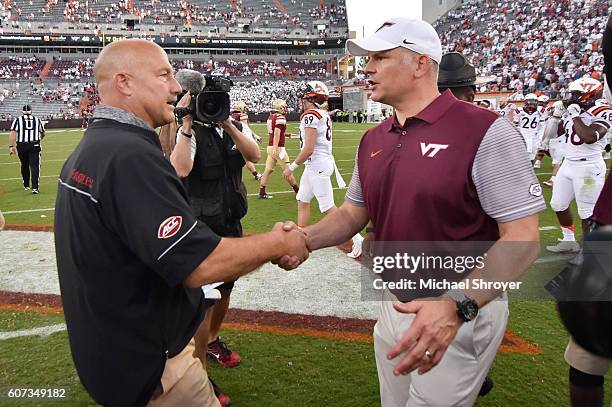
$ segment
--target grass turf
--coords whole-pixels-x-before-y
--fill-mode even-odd
[[[378,387],[372,344],[363,342],[336,341],[307,337],[225,330],[223,334],[229,345],[241,353],[242,363],[238,368],[228,369],[209,363],[209,373],[232,398],[235,405],[246,406],[373,406],[378,404]],[[521,302],[511,304],[510,329],[538,345],[544,352],[538,355],[499,353],[490,374],[497,384],[491,393],[477,402],[477,406],[550,406],[567,405],[567,367],[562,359],[566,338],[551,302]],[[0,349],[0,404],[10,406],[57,405],[85,406],[94,404],[80,384],[70,358],[66,331],[43,337],[33,336],[3,340]],[[19,311],[3,310],[0,314],[0,332],[30,327],[52,325],[62,322],[62,316]],[[37,400],[11,400],[5,395],[9,388],[66,388],[66,399],[61,401]],[[608,400],[612,391],[612,374],[608,374],[606,388]]]

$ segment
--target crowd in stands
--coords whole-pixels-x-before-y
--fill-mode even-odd
[[[599,51],[609,9],[607,2],[590,0],[554,0],[478,1],[470,0],[440,19],[436,25],[446,51],[460,51],[469,58],[483,76],[493,76],[493,81],[478,90],[482,91],[508,91],[519,93],[543,92],[554,98],[558,97],[571,81],[586,75],[598,78],[603,68],[603,57]]]
[[[95,61],[91,59],[64,60],[60,57],[57,58],[53,57],[53,63],[48,73],[47,77],[59,78],[67,80],[79,80],[83,79],[88,80],[93,78],[93,66]]]
[[[323,60],[301,60],[295,59],[279,61],[267,61],[252,59],[237,60],[233,59],[200,61],[186,60],[173,60],[172,64],[175,70],[185,68],[192,69],[202,72],[214,72],[234,79],[247,78],[288,79],[305,79],[326,78],[330,76],[327,62]],[[71,81],[90,81],[94,76],[93,71],[94,59],[85,58],[73,60],[67,60],[60,57],[54,57],[46,78],[56,78]],[[13,57],[0,61],[0,79],[21,79],[38,78],[46,62],[35,58]]]
[[[287,81],[261,81],[255,80],[253,81],[235,83],[230,92],[230,99],[233,101],[240,100],[245,102],[250,112],[255,113],[261,113],[270,111],[273,99],[282,99],[287,102],[289,113],[299,111],[297,94],[304,82],[291,80]]]
[[[304,81],[265,81],[253,80],[251,81],[245,81],[235,82],[230,92],[230,97],[231,101],[235,101],[240,100],[246,102],[249,112],[257,114],[269,112],[273,101],[280,98],[288,102],[288,110],[290,113],[299,111],[297,94],[300,89],[304,85]],[[100,101],[95,85],[87,83],[83,89],[83,94],[87,95],[88,104],[83,107],[80,113],[82,117],[90,117],[95,107]]]
[[[40,60],[35,57],[22,57],[12,56],[7,59],[0,60],[0,79],[15,79],[17,80],[22,79],[36,78],[46,63],[44,60]]]
[[[73,118],[79,116],[78,108],[84,89],[82,84],[77,82],[59,82],[54,86],[47,82],[39,83],[31,82],[29,93],[32,99],[38,100],[38,97],[44,103],[63,104],[61,112],[65,118]]]
[[[288,30],[296,28],[312,29],[312,23],[324,21],[333,27],[347,27],[345,0],[306,1],[300,0],[279,1],[239,0],[224,1],[212,0],[139,0],[128,1],[108,0],[65,0],[61,2],[57,0],[10,0],[3,3],[3,20],[8,21],[21,21],[25,22],[44,21],[69,22],[77,24],[91,23],[98,24],[122,24],[125,17],[135,17],[140,24],[165,24],[178,26],[188,29],[195,26],[218,32],[220,26],[229,31],[243,30],[245,25],[251,30],[268,27],[281,28]]]
[[[195,62],[190,60],[176,61],[172,62],[174,68],[178,70],[183,68],[192,69],[203,72],[214,72],[234,79],[238,79],[246,77],[276,79],[317,78],[325,78],[330,76],[327,70],[327,63],[322,60],[307,60],[269,61],[265,61],[252,59],[236,60],[229,59],[225,60],[210,60],[207,62]]]

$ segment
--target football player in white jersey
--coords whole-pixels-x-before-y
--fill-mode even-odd
[[[545,118],[543,119],[541,149],[549,152],[552,160],[552,171],[550,179],[543,183],[549,187],[553,187],[557,174],[565,156],[565,151],[566,147],[565,138],[559,135],[558,129],[561,121],[567,117],[567,111],[562,101],[557,101],[554,105],[550,106]],[[552,134],[550,136],[546,135],[547,132]]]
[[[256,142],[261,143],[262,138],[253,132],[249,125],[248,114],[248,110],[247,106],[245,102],[240,100],[234,102],[231,114],[232,119],[241,122],[242,126],[242,133],[248,137],[252,137]],[[253,176],[256,181],[259,181],[263,175],[257,171],[254,163],[246,160],[246,167]]]
[[[305,169],[300,180],[299,190],[296,196],[298,204],[298,227],[304,227],[308,225],[310,216],[310,203],[313,197],[317,199],[321,213],[329,213],[338,208],[335,206],[331,176],[335,173],[338,185],[341,189],[346,186],[336,166],[332,151],[332,121],[326,109],[329,92],[327,86],[319,81],[309,81],[299,95],[303,111],[300,120],[300,134],[301,150],[293,162],[285,168],[283,174],[288,180],[298,166],[305,164]],[[362,238],[358,233],[353,238],[353,246],[349,256],[355,258],[361,254]]]
[[[542,115],[538,109],[538,102],[536,94],[528,94],[524,100],[525,105],[515,115],[514,113],[513,121],[521,133],[525,141],[530,160],[535,160],[540,143],[539,136],[539,131]]]
[[[505,117],[512,123],[514,120],[514,116],[518,110],[515,104],[511,103],[507,97],[504,97],[499,100],[498,110],[497,110],[500,115]]]
[[[548,117],[550,108],[548,105],[550,98],[546,95],[540,95],[537,99],[537,108],[541,115],[540,120],[540,124],[538,128],[538,141],[540,142],[544,139],[542,138],[544,127],[544,123]],[[541,168],[541,162],[543,158],[546,153],[547,149],[541,148],[544,147],[540,144],[534,162],[534,168],[538,169]]]
[[[579,215],[582,220],[582,231],[586,231],[588,222],[605,181],[606,175],[606,166],[602,156],[605,146],[605,136],[612,126],[612,107],[606,105],[596,106],[595,101],[601,97],[603,89],[602,83],[592,78],[581,78],[569,84],[569,100],[563,102],[563,106],[567,105],[565,116],[558,127],[558,131],[566,145],[565,150],[565,158],[560,168],[554,183],[551,206],[556,213],[563,232],[563,239],[557,244],[553,246],[547,246],[547,250],[554,252],[578,252],[581,248],[575,240],[572,215],[569,207],[571,202],[575,197]],[[557,105],[557,110],[562,109],[561,105]],[[559,116],[558,112],[553,116]]]

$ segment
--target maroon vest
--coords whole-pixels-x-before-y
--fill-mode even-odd
[[[361,185],[367,210],[376,230],[376,241],[496,241],[499,237],[497,222],[487,215],[482,208],[472,178],[472,166],[477,151],[486,132],[499,115],[493,112],[456,99],[450,92],[445,92],[418,115],[406,121],[404,127],[400,129],[394,116],[367,132],[362,139],[359,147],[358,162]]]

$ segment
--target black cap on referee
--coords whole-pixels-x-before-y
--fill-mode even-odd
[[[31,106],[28,104],[27,104],[23,106],[22,110],[24,114],[30,114],[32,113]]]

